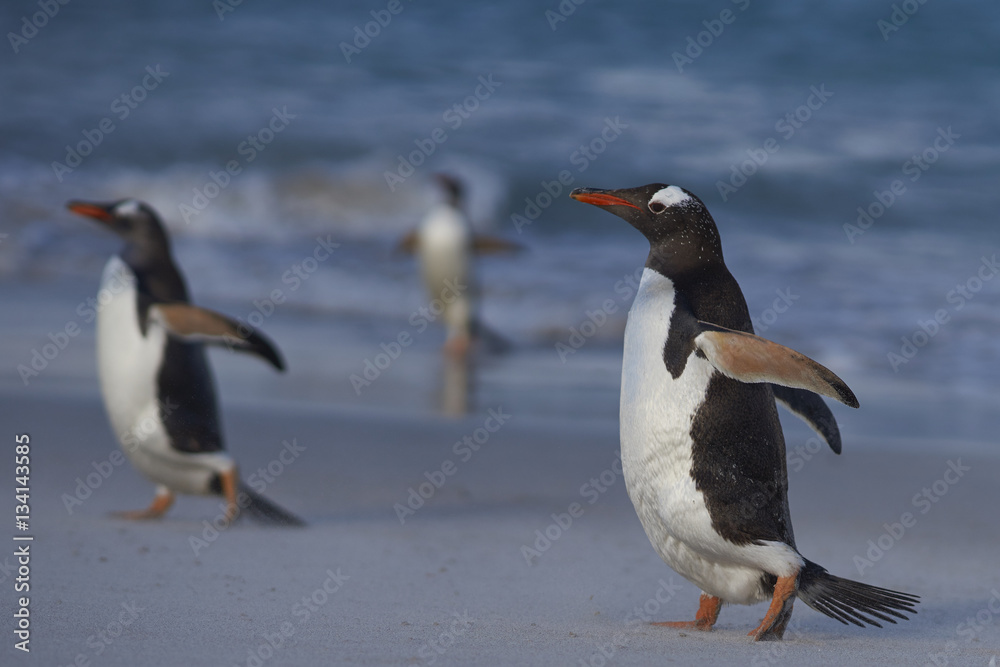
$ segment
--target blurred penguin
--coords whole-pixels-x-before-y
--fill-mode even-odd
[[[158,214],[146,204],[131,198],[111,203],[69,202],[69,210],[97,221],[124,241],[124,248],[107,262],[102,279],[101,304],[97,320],[98,370],[105,407],[123,450],[133,465],[158,487],[149,509],[118,514],[125,519],[153,519],[162,517],[173,503],[176,493],[223,496],[227,522],[235,520],[243,508],[260,521],[286,525],[303,525],[303,521],[253,490],[240,479],[235,461],[225,450],[214,379],[203,346],[218,345],[257,356],[281,372],[286,367],[276,346],[262,334],[234,320],[191,303],[186,282],[172,256],[170,240]]]
[[[521,246],[502,239],[475,235],[470,221],[464,210],[464,187],[459,180],[449,175],[438,173],[435,178],[445,194],[444,200],[431,208],[417,228],[405,237],[401,244],[401,249],[417,255],[423,280],[434,309],[441,309],[440,319],[446,328],[447,334],[444,351],[453,357],[464,357],[477,339],[484,339],[494,351],[501,351],[509,345],[501,336],[487,330],[481,323],[478,310],[480,291],[475,273],[474,254],[520,250]]]

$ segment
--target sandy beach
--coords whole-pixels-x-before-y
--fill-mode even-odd
[[[725,607],[716,630],[705,634],[650,627],[643,619],[674,620],[692,617],[699,593],[660,561],[646,540],[617,473],[617,428],[610,422],[575,423],[521,416],[498,405],[457,420],[338,409],[282,408],[248,402],[226,405],[226,427],[244,474],[270,479],[265,493],[307,519],[306,529],[268,529],[246,520],[218,533],[209,524],[219,513],[218,501],[183,497],[163,521],[139,524],[110,518],[109,512],[145,506],[153,488],[127,465],[114,465],[116,448],[97,397],[34,398],[8,394],[3,397],[9,433],[30,432],[32,452],[31,654],[15,651],[9,632],[3,651],[5,664],[76,665],[188,664],[193,665],[331,664],[412,665],[520,664],[524,665],[695,664],[786,664],[987,665],[1000,650],[1000,589],[996,545],[996,459],[955,450],[946,454],[878,452],[863,438],[847,437],[843,457],[804,448],[790,465],[791,505],[800,551],[837,574],[922,595],[919,616],[883,630],[842,626],[798,603],[784,643],[753,644],[746,636],[765,607]],[[5,568],[4,608],[12,614],[12,570]],[[788,442],[807,442],[808,431],[792,423]],[[913,516],[902,534],[896,526],[906,512]],[[3,507],[11,516],[12,497],[4,496]]]

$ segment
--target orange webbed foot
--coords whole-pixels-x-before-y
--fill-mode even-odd
[[[694,621],[687,621],[656,622],[651,625],[683,629],[691,629],[705,631],[710,631],[716,622],[721,609],[722,600],[718,597],[702,594],[700,598],[700,605]]]
[[[113,517],[131,520],[146,520],[159,519],[167,512],[174,502],[174,495],[170,490],[165,487],[159,487],[150,507],[144,510],[116,512],[112,514]]]

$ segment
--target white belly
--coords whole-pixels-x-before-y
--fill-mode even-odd
[[[674,380],[664,364],[663,351],[674,306],[674,287],[670,280],[647,267],[630,313],[625,334],[620,412],[622,460],[626,485],[640,520],[654,548],[667,564],[707,593],[731,603],[749,604],[768,598],[759,581],[764,571],[780,576],[791,574],[803,562],[793,548],[778,542],[739,546],[725,539],[714,530],[703,494],[692,479],[692,442],[690,434],[693,419],[715,370],[708,361],[691,354],[681,376]]]
[[[115,255],[106,264],[98,297],[97,340],[98,367],[102,394],[112,428],[123,450],[133,465],[150,480],[181,493],[203,494],[208,492],[211,479],[219,471],[232,467],[232,460],[224,453],[194,454],[180,452],[171,447],[169,437],[162,421],[157,391],[157,379],[167,335],[163,328],[151,322],[144,337],[139,326],[136,303],[136,277],[129,267]]]
[[[472,264],[472,233],[468,224],[454,208],[443,205],[432,210],[419,229],[419,251],[422,276],[433,308],[442,308],[441,318],[448,330],[450,337],[461,335],[468,336],[475,316],[476,287]]]

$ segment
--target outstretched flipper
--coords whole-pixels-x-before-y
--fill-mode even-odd
[[[811,427],[830,447],[833,452],[840,455],[842,447],[840,432],[835,417],[821,397],[810,391],[788,387],[778,384],[772,384],[772,390],[777,401]]]
[[[418,234],[416,230],[412,230],[403,237],[394,249],[394,254],[403,253],[412,255],[416,253],[418,244]]]
[[[280,371],[286,369],[283,360],[275,345],[267,338],[249,326],[215,312],[186,303],[176,302],[172,303],[156,303],[149,307],[149,318],[162,326],[173,336],[189,341],[228,347],[235,350],[247,352],[263,358]]]
[[[715,368],[728,377],[745,383],[768,383],[801,389],[832,398],[854,408],[859,406],[857,399],[848,386],[830,370],[796,351],[755,335],[699,321],[700,332],[695,338],[695,344]]]
[[[472,244],[474,252],[481,255],[488,254],[520,252],[526,249],[525,246],[519,243],[498,237],[483,235],[478,235],[473,238]]]
[[[526,250],[525,246],[517,242],[493,236],[483,235],[475,235],[472,240],[472,251],[479,255],[520,252]],[[415,254],[418,248],[419,236],[417,229],[408,233],[399,241],[394,250],[394,254]]]
[[[485,324],[478,317],[472,321],[471,329],[473,337],[480,340],[489,354],[500,355],[508,353],[513,349],[514,345],[509,339]]]

